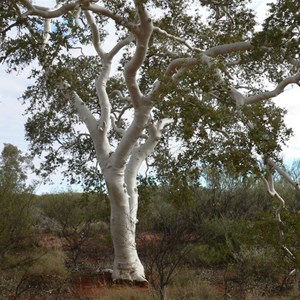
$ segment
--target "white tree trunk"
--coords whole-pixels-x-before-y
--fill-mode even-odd
[[[144,268],[138,256],[136,246],[136,231],[138,204],[137,175],[142,163],[145,159],[154,149],[160,139],[163,128],[169,123],[173,121],[169,119],[164,119],[155,126],[154,124],[149,124],[149,135],[146,141],[139,146],[135,146],[131,153],[129,160],[123,167],[117,168],[113,162],[120,162],[113,155],[107,160],[105,166],[102,162],[102,168],[109,194],[111,209],[111,234],[113,242],[115,258],[114,261],[113,280],[146,281],[145,277]],[[140,126],[134,125],[131,127],[145,127],[151,114],[149,109],[138,122]]]
[[[137,252],[135,239],[136,215],[137,209],[133,212],[130,207],[129,195],[123,174],[119,174],[114,171],[110,171],[106,176],[110,179],[106,180],[111,208],[111,232],[114,248],[114,264],[112,276],[114,280],[146,281],[145,277],[144,268],[140,261]]]

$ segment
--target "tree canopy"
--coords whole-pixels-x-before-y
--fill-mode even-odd
[[[5,193],[6,194],[14,193],[16,194],[21,193],[28,192],[33,188],[28,186],[27,185],[26,181],[27,177],[27,170],[32,166],[31,164],[32,162],[30,156],[26,155],[23,155],[21,151],[15,146],[11,144],[4,144],[4,147],[1,153],[0,162],[0,188],[1,194]]]
[[[95,117],[101,116],[94,80],[101,72],[102,65],[97,44],[105,40],[108,48],[118,41],[125,41],[128,34],[134,34],[138,25],[137,12],[144,3],[153,24],[153,30],[145,57],[139,64],[138,89],[146,96],[151,94],[153,99],[152,121],[172,117],[172,122],[155,152],[155,159],[162,163],[161,174],[168,170],[181,172],[195,165],[217,164],[235,172],[257,172],[257,156],[266,154],[278,158],[282,145],[291,134],[291,130],[286,128],[282,120],[285,111],[275,106],[269,99],[282,92],[288,84],[299,83],[299,16],[299,4],[294,1],[278,1],[269,6],[269,15],[263,23],[262,30],[258,30],[254,12],[249,8],[248,1],[202,1],[102,1],[96,4],[92,1],[57,1],[58,7],[48,10],[34,6],[28,1],[2,1],[2,38],[1,53],[2,61],[6,61],[10,70],[22,68],[33,63],[32,77],[36,81],[24,94],[24,100],[30,104],[27,110],[29,116],[26,126],[27,138],[35,155],[46,154],[42,169],[45,176],[66,162],[71,181],[75,182],[98,172],[95,164],[91,163],[95,158],[92,140],[84,128],[75,108],[70,101],[68,91],[75,90]],[[124,130],[129,126],[132,104],[128,101],[131,96],[123,76],[124,67],[133,56],[136,49],[136,42],[127,42],[118,69],[107,82],[107,92],[111,100],[113,127],[109,132],[113,149]],[[43,27],[51,23],[48,18],[52,18],[50,31],[45,31]],[[86,47],[92,43],[96,46],[94,52]],[[270,82],[275,88],[268,89]]]

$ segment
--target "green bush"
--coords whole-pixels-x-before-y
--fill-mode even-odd
[[[207,219],[203,221],[203,223],[198,226],[197,231],[200,241],[198,244],[192,246],[190,253],[188,254],[187,261],[193,265],[206,266],[217,266],[226,265],[234,260],[234,255],[239,249],[241,244],[240,241],[240,236],[243,230],[244,222],[239,220],[232,220],[225,218],[217,218],[211,220]]]
[[[233,249],[232,245],[228,244],[229,245],[223,244],[217,245],[217,247],[211,247],[206,244],[202,244],[204,245],[198,245],[193,247],[188,256],[187,260],[195,265],[200,266],[218,266],[228,264],[231,260],[232,262],[233,253]]]
[[[281,217],[283,221],[283,225],[280,225],[273,214],[268,212],[260,213],[260,218],[257,220],[252,222],[248,222],[244,233],[241,237],[243,246],[249,249],[253,248],[260,249],[271,249],[273,253],[273,259],[276,259],[281,268],[288,274],[292,269],[300,267],[300,214],[297,212],[289,212],[287,209],[281,212]],[[295,260],[291,259],[291,257],[284,248],[288,249],[294,256]],[[279,231],[281,228],[284,232],[282,237]]]
[[[30,163],[30,158],[26,156],[22,155],[21,151],[16,147],[6,143],[0,157],[0,268],[5,262],[5,257],[15,251],[29,243],[34,231],[34,219],[32,213],[32,196],[33,187],[27,186],[26,183],[26,170]]]
[[[40,198],[40,209],[43,215],[43,219],[48,221],[43,223],[44,225],[44,230],[46,229],[50,230],[54,233],[63,238],[69,251],[69,257],[72,264],[77,267],[78,260],[86,246],[89,249],[92,243],[93,247],[95,244],[108,243],[107,238],[109,231],[109,225],[104,221],[106,213],[98,199],[92,195],[86,195],[71,193],[61,193],[63,194],[49,195],[45,195]],[[45,227],[46,224],[48,228]]]
[[[34,221],[32,213],[31,197],[27,195],[23,194],[13,194],[4,196],[0,194],[0,263],[4,256],[11,251],[15,250],[28,244],[34,232]]]
[[[257,247],[245,248],[243,247],[239,252],[235,254],[235,258],[234,269],[238,271],[239,277],[243,282],[261,281],[265,282],[270,281],[274,282],[277,276],[282,273],[280,262],[278,255],[274,248],[266,247],[262,248]]]

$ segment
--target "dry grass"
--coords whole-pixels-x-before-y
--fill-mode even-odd
[[[168,287],[166,293],[166,300],[214,300],[223,299],[222,292],[219,291],[214,287],[207,282],[203,281],[203,279],[193,271],[185,270],[181,270],[173,284]],[[159,299],[158,292],[152,287],[147,288],[127,287],[117,286],[119,287],[113,287],[103,290],[103,295],[92,298],[88,298],[95,300],[101,299],[106,300],[154,300]]]
[[[214,300],[223,299],[219,293],[212,286],[207,283],[203,282],[191,281],[190,285],[185,287],[170,286],[167,290],[166,299],[171,300]],[[147,290],[139,290],[135,288],[131,287],[123,287],[121,288],[113,288],[103,291],[103,295],[89,298],[89,299],[98,300],[102,299],[103,300],[154,300],[158,299],[157,293],[150,288]]]
[[[179,300],[214,300],[223,299],[223,290],[219,290],[218,287],[211,285],[208,281],[204,280],[200,274],[194,270],[186,269],[180,269],[172,285],[169,287],[168,294],[169,299]]]

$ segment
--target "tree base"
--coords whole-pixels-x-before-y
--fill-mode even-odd
[[[136,286],[144,288],[146,288],[150,285],[149,284],[147,280],[141,281],[132,280],[124,279],[117,279],[113,280],[113,283],[117,285],[132,286]]]
[[[149,284],[147,280],[143,278],[142,280],[134,280],[121,278],[117,278],[113,279],[113,270],[109,269],[106,269],[102,272],[108,282],[110,282],[113,284],[119,285],[134,286],[143,287],[145,288],[149,286]]]

